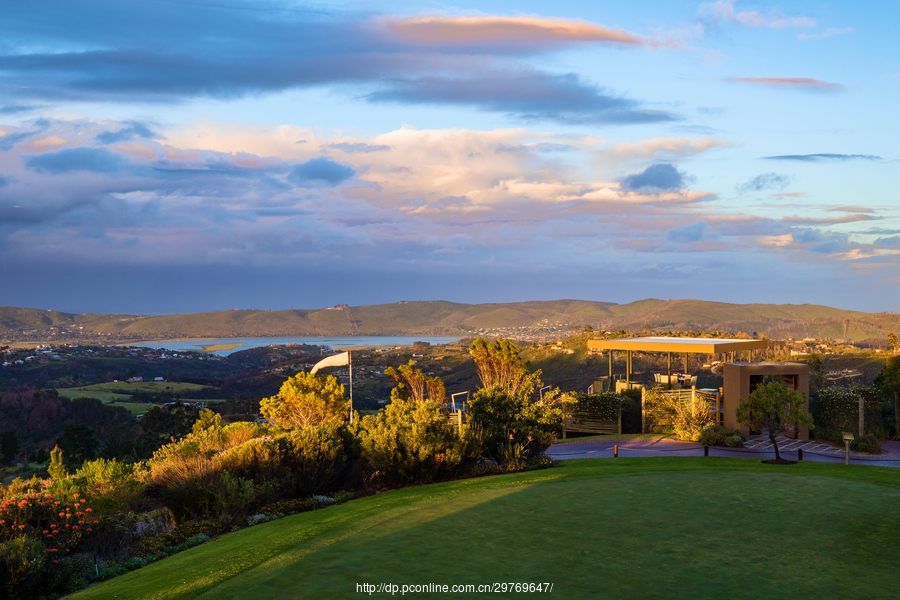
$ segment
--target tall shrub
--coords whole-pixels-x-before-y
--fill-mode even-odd
[[[357,422],[354,429],[359,442],[361,455],[367,474],[380,483],[391,485],[405,485],[427,482],[460,475],[475,464],[480,450],[480,440],[476,429],[468,428],[461,436],[456,426],[450,424],[445,411],[433,403],[396,400],[375,415],[367,415]]]
[[[334,376],[318,377],[309,373],[302,372],[285,381],[277,395],[262,400],[260,406],[261,413],[266,417],[275,420],[281,427],[312,426],[342,422],[349,413],[349,399],[345,397],[343,386]]]
[[[289,497],[308,497],[327,494],[339,489],[348,489],[356,486],[361,475],[358,461],[354,457],[354,439],[346,426],[325,426],[316,428],[302,428],[280,437],[284,473],[282,483]]]
[[[520,464],[534,459],[545,451],[556,438],[556,432],[560,426],[563,411],[558,405],[531,400],[527,395],[513,392],[503,387],[493,387],[477,391],[469,405],[469,423],[483,432],[484,438],[483,454],[497,462]]]

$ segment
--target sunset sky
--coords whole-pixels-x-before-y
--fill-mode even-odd
[[[625,303],[644,298],[693,298],[731,302],[814,303],[868,311],[897,311],[900,286],[900,170],[897,141],[900,99],[899,3],[893,2],[706,2],[498,1],[458,4],[432,2],[102,1],[5,1],[0,14],[0,305],[82,312],[176,313],[237,308],[283,309],[440,299],[473,303],[574,298]]]

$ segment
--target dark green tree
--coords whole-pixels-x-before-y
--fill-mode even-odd
[[[20,442],[18,437],[14,431],[5,431],[0,438],[0,461],[4,464],[9,464],[13,463],[20,450]]]
[[[63,434],[56,441],[57,446],[61,449],[68,465],[75,468],[80,467],[84,461],[96,458],[100,445],[92,429],[82,424],[69,424],[64,427]]]
[[[810,391],[813,395],[827,386],[827,378],[823,360],[821,356],[817,353],[811,353],[806,361],[810,370]]]
[[[199,411],[191,406],[177,402],[173,405],[155,406],[144,415],[141,426],[141,433],[138,439],[142,456],[149,457],[164,444],[168,443],[171,438],[179,439],[192,432],[194,424],[199,416]]]

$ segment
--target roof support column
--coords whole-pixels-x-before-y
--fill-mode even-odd
[[[614,351],[609,349],[608,361],[609,365],[608,386],[607,391],[614,391],[613,382],[613,359]]]
[[[632,369],[632,364],[633,350],[626,350],[626,382],[628,385],[629,390],[630,388]]]
[[[672,369],[672,353],[668,351],[667,355],[668,361],[667,374],[668,378],[667,379],[667,387],[670,391],[672,387],[671,381]]]

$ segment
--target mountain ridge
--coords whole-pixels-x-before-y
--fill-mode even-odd
[[[380,335],[474,335],[496,330],[507,330],[505,335],[513,337],[514,330],[546,331],[550,335],[556,331],[589,325],[596,330],[662,331],[673,330],[755,332],[773,337],[813,337],[853,341],[887,337],[888,333],[900,330],[900,315],[893,313],[869,313],[811,304],[737,304],[690,299],[663,300],[650,298],[623,304],[598,301],[569,299],[504,303],[465,304],[446,301],[403,301],[394,303],[356,306],[341,305],[318,309],[259,310],[240,309],[172,315],[80,314],[15,307],[0,307],[0,340],[7,342],[35,338],[51,340],[102,339],[119,341],[182,338],[275,337]]]

